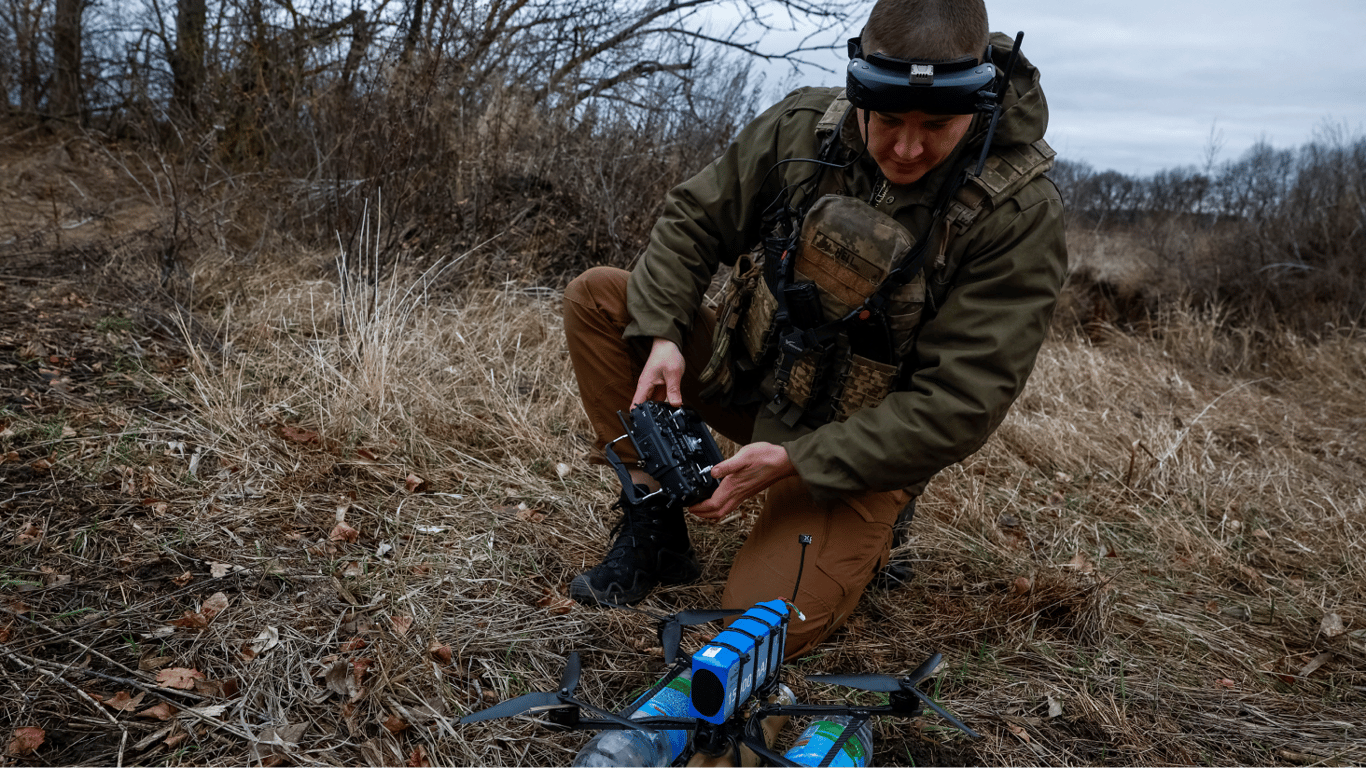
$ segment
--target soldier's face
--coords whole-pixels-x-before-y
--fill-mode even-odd
[[[898,113],[875,112],[868,115],[867,130],[864,139],[870,153],[888,180],[894,184],[910,184],[918,180],[949,156],[969,129],[973,115],[935,115],[917,111]],[[860,131],[864,131],[864,109],[858,114]]]

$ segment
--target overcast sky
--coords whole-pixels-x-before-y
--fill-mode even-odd
[[[1362,136],[1366,125],[1366,61],[1360,42],[1366,34],[1366,0],[1147,0],[1119,3],[1090,0],[987,0],[992,29],[1012,35],[1024,30],[1023,52],[1041,71],[1051,115],[1047,139],[1062,157],[1129,174],[1147,174],[1168,167],[1203,164],[1213,134],[1220,148],[1218,161],[1234,159],[1261,139],[1280,149],[1307,144],[1326,124],[1345,128],[1351,136]],[[843,54],[828,59],[840,74],[807,71],[804,81],[810,84],[843,85]],[[844,31],[831,31],[824,35],[840,37]],[[771,79],[785,79],[779,70]]]

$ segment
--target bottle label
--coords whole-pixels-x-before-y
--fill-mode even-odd
[[[818,766],[844,731],[845,726],[839,723],[828,721],[819,721],[809,726],[794,745],[783,757],[802,765]],[[868,751],[861,734],[855,733],[843,746],[828,765],[860,768],[868,764]]]
[[[668,685],[660,690],[648,701],[641,704],[631,717],[685,717],[688,711],[691,692],[691,682],[687,677],[680,676],[674,678]],[[686,746],[689,734],[687,730],[660,730],[660,734],[667,738],[670,751],[670,762],[678,757]]]

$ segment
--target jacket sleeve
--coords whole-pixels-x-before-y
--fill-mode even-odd
[[[905,390],[892,393],[878,406],[857,412],[843,422],[831,422],[786,444],[789,456],[817,502],[826,503],[848,493],[891,490],[926,483],[936,472],[976,452],[1000,423],[1025,384],[1047,332],[1066,269],[1067,257],[1062,224],[1062,203],[1052,182],[1040,177],[988,215],[959,239],[963,254],[942,308],[921,327],[910,361],[914,371]]]
[[[781,157],[815,156],[812,112],[818,119],[835,95],[830,89],[800,89],[750,122],[723,154],[695,176],[670,191],[646,249],[628,279],[628,307],[632,320],[623,337],[663,337],[680,344],[720,263],[731,263],[761,239],[764,208],[776,198],[785,177],[799,178],[811,172],[811,167],[792,169],[793,163],[769,173]]]

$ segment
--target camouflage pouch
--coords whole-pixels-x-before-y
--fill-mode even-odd
[[[844,378],[842,390],[837,400],[836,416],[839,421],[843,421],[859,410],[876,406],[890,393],[898,371],[897,366],[872,360],[856,355],[852,355]]]
[[[750,301],[740,325],[742,341],[749,360],[756,364],[764,360],[773,346],[774,336],[774,320],[777,310],[777,301],[762,274],[762,264],[756,263],[754,267]]]
[[[723,289],[713,333],[711,357],[699,377],[703,387],[701,394],[705,399],[730,392],[734,384],[731,348],[736,331],[746,313],[756,282],[761,283],[761,266],[758,262],[756,253],[739,257]]]
[[[822,305],[826,321],[838,319],[860,305],[875,292],[892,269],[908,253],[915,241],[910,232],[899,222],[856,198],[840,195],[825,195],[813,205],[803,223],[796,263],[797,278],[813,280],[820,289]]]

